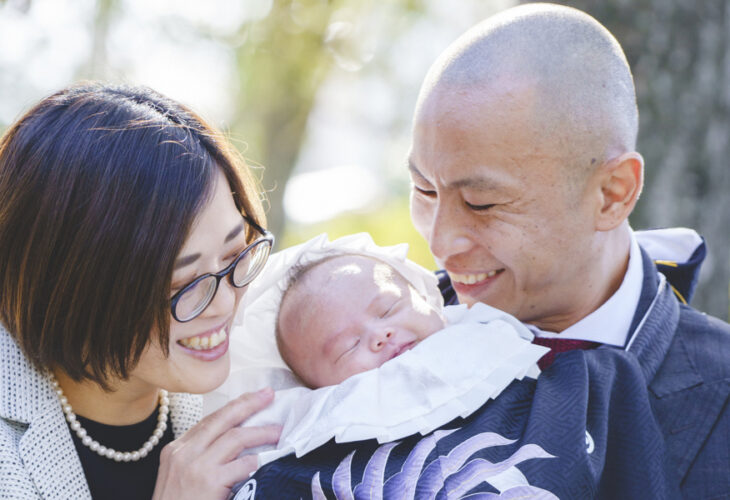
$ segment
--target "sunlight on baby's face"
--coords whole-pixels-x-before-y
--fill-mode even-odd
[[[413,347],[424,338],[444,327],[442,316],[401,276],[385,263],[364,256],[350,255],[332,259],[312,269],[286,297],[281,307],[279,323],[283,356],[298,376],[310,387],[319,387],[336,384],[355,374],[378,367]]]

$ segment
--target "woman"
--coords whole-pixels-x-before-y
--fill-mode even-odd
[[[0,498],[225,498],[229,487],[255,469],[255,457],[235,458],[245,449],[278,440],[278,428],[239,429],[236,425],[271,402],[271,391],[245,395],[199,423],[201,404],[198,394],[214,389],[226,378],[229,368],[227,335],[239,300],[268,257],[273,237],[263,229],[263,214],[254,181],[224,139],[187,108],[150,90],[90,83],[67,88],[41,101],[7,131],[0,142],[0,287],[0,394]]]

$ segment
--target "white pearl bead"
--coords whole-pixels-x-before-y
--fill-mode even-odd
[[[122,461],[127,462],[132,461],[136,461],[147,456],[152,449],[158,444],[168,426],[167,422],[169,414],[169,399],[167,390],[160,390],[159,397],[158,423],[152,435],[143,445],[139,450],[128,452],[121,452],[117,451],[112,448],[107,448],[91,438],[78,420],[62,389],[52,373],[49,375],[51,383],[57,395],[66,419],[69,423],[70,427],[76,434],[80,438],[82,443],[101,456],[109,458],[118,462]]]

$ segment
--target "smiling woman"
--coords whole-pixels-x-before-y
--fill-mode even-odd
[[[276,439],[278,429],[262,428],[243,433],[231,428],[270,401],[270,394],[247,395],[198,424],[201,401],[190,394],[211,391],[223,381],[229,370],[227,334],[246,285],[259,273],[274,240],[263,228],[263,216],[254,181],[223,138],[187,108],[151,90],[91,83],[69,87],[41,101],[8,130],[0,142],[0,318],[0,364],[0,495],[4,498],[68,497],[129,498],[184,498],[225,497],[228,487],[249,474],[256,464],[250,458],[234,459],[243,449]]]

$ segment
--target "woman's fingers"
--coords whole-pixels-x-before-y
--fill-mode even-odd
[[[234,458],[247,448],[264,444],[277,442],[279,433],[277,426],[243,429],[238,429],[238,425],[273,401],[273,390],[265,389],[256,393],[244,394],[203,419],[180,438],[166,445],[161,451],[159,471],[153,498],[157,500],[172,499],[226,498],[229,488],[238,481],[246,479],[250,473],[256,469],[257,459],[254,454],[242,459]],[[229,439],[234,442],[226,444]]]
[[[229,489],[231,488],[237,483],[248,479],[251,474],[258,468],[258,461],[256,455],[244,455],[227,464],[222,470],[222,478]]]
[[[269,387],[254,393],[246,393],[233,400],[215,412],[205,417],[178,440],[191,445],[200,452],[206,449],[225,432],[241,423],[257,412],[270,404],[273,399],[273,392]]]
[[[281,427],[277,425],[266,425],[268,426],[246,427],[236,427],[231,429],[220,436],[210,447],[206,452],[212,459],[216,456],[219,463],[226,463],[233,460],[246,450],[268,444],[277,444],[281,431]]]

